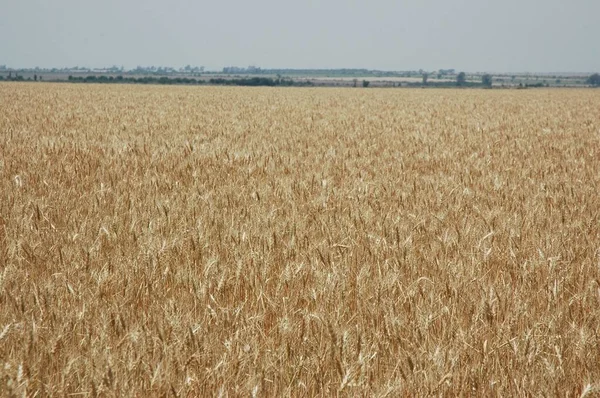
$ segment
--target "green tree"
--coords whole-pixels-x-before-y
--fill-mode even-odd
[[[482,77],[482,82],[483,86],[488,87],[492,87],[492,76],[489,74],[484,74]]]
[[[465,72],[460,72],[457,76],[457,85],[460,86],[464,86],[466,83],[466,76]]]
[[[428,77],[429,77],[428,73],[424,72],[422,75],[422,81],[423,85],[427,85]]]
[[[600,74],[596,73],[592,75],[587,79],[587,83],[593,86],[600,86]]]
[[[364,79],[362,84],[364,88],[368,87],[370,83],[369,81],[365,80]]]

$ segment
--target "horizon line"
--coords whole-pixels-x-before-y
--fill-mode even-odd
[[[453,71],[457,73],[463,72],[473,74],[526,75],[556,75],[560,74],[575,75],[583,75],[597,73],[592,71],[503,71],[478,71],[460,70],[456,68],[442,68],[426,70],[422,68],[416,69],[396,69],[398,70],[358,67],[337,67],[333,68],[329,67],[261,67],[252,65],[244,67],[232,65],[223,67],[219,69],[213,69],[200,65],[194,65],[188,64],[184,66],[152,65],[138,65],[134,68],[127,68],[117,65],[98,67],[81,66],[77,65],[73,66],[65,66],[59,67],[55,66],[47,67],[34,66],[24,67],[13,67],[6,64],[0,64],[2,71],[27,71],[78,70],[76,69],[87,71],[117,69],[122,72],[131,72],[140,68],[145,69],[172,69],[178,72],[187,67],[194,69],[205,68],[202,72],[195,73],[227,73],[222,70],[228,68],[237,68],[241,69],[239,73],[244,73],[244,70],[249,69],[248,72],[257,71],[268,71],[272,70],[293,71],[338,71],[342,70],[353,71],[361,71],[385,73],[406,73],[410,72],[423,73],[431,73],[443,71]]]

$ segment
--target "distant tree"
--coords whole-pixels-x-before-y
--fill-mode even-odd
[[[354,78],[356,79],[353,79],[353,87],[357,87],[357,85],[358,79]]]
[[[369,86],[370,82],[366,80],[365,81],[364,79],[362,84],[364,88],[367,88]]]
[[[38,79],[37,74],[34,74],[34,81],[37,81]]]
[[[492,76],[489,74],[484,74],[482,77],[482,84],[486,87],[492,87]]]
[[[457,76],[457,84],[458,86],[462,86],[465,85],[466,81],[466,76],[465,72],[460,72]]]
[[[423,85],[427,85],[427,81],[429,76],[427,72],[423,72],[425,73],[422,73],[422,81]]]
[[[600,86],[600,74],[596,73],[592,75],[587,79],[587,83],[593,86]]]

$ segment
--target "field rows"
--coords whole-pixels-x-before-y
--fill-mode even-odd
[[[200,396],[463,395],[490,396],[557,395],[578,396],[600,390],[600,172],[600,92],[592,90],[440,90],[199,88],[7,83],[0,85],[0,395],[159,395]]]

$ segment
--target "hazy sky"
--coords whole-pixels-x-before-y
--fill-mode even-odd
[[[398,70],[453,68],[466,71],[513,72],[585,72],[600,71],[600,0],[453,0],[291,1],[285,0],[223,1],[161,0],[0,0],[0,63],[11,67],[120,66],[205,66],[212,71],[227,66],[255,65],[266,68],[359,68]]]

